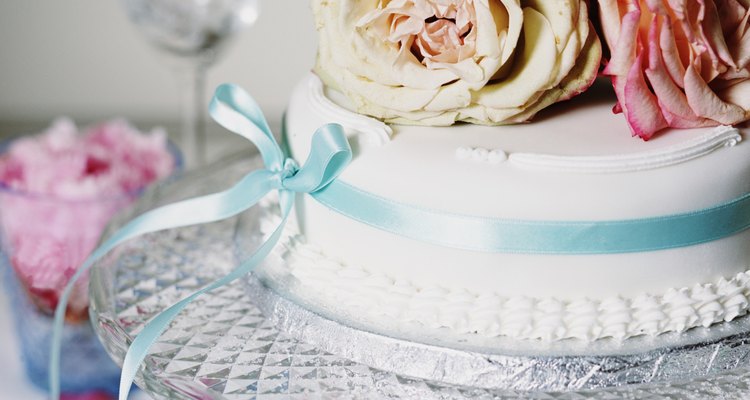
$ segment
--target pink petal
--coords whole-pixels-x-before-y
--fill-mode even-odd
[[[661,107],[661,112],[671,128],[685,129],[715,126],[719,125],[717,122],[709,119],[701,118],[686,119],[676,114],[671,113],[668,108],[663,105],[661,99],[658,100]]]
[[[685,67],[681,59],[675,39],[675,34],[670,19],[665,18],[661,25],[660,35],[658,39],[665,65],[673,82],[675,82],[680,88],[684,87],[683,79],[685,72]]]
[[[649,82],[658,100],[662,113],[671,127],[691,127],[705,124],[703,118],[699,118],[691,109],[683,92],[671,78],[663,61],[662,54],[659,47],[660,41],[657,40],[659,28],[664,29],[669,26],[668,20],[660,16],[661,24],[655,18],[652,22],[649,33],[649,67],[645,72]]]
[[[645,0],[647,7],[652,13],[662,15],[666,15],[669,13],[668,12],[667,8],[662,0]]]
[[[743,19],[736,30],[729,39],[733,52],[734,59],[738,68],[742,68],[746,69],[750,67],[750,7],[748,7]]]
[[[717,93],[720,98],[729,103],[737,105],[745,110],[745,119],[750,119],[750,80],[743,80],[732,85]]]
[[[619,38],[621,27],[621,17],[619,4],[619,0],[598,0],[600,24],[604,39],[610,48],[614,47]]]
[[[624,89],[624,107],[627,119],[634,136],[638,136],[645,140],[651,138],[653,134],[669,126],[664,118],[660,111],[660,107],[656,98],[650,90],[645,81],[642,66],[643,54],[639,54],[631,68],[628,74]]]
[[[685,14],[687,7],[686,0],[667,0],[670,8],[678,19],[685,19]]]
[[[641,15],[641,11],[637,1],[629,1],[628,5],[633,6],[631,11],[627,12],[623,17],[619,36],[617,42],[614,46],[610,43],[611,53],[611,57],[606,67],[603,72],[606,75],[626,75],[635,58],[636,50],[638,42],[638,37]]]
[[[623,113],[623,109],[621,104],[619,103],[621,102],[617,102],[613,107],[612,112],[615,114],[621,114]]]
[[[705,18],[701,25],[704,37],[708,45],[707,47],[725,64],[734,68],[736,68],[730,51],[725,40],[721,25],[721,21],[716,8],[713,2],[706,2],[707,6]]]
[[[745,7],[736,0],[723,0],[717,5],[717,9],[720,20],[720,24],[726,37],[730,36],[737,30],[747,11]]]
[[[688,42],[695,42],[696,33],[690,23],[687,19],[690,15],[686,1],[687,0],[668,0],[672,13],[677,20],[675,23],[679,25],[681,31],[685,36]],[[693,14],[698,14],[702,12],[697,12],[699,13],[693,12]]]
[[[697,72],[691,64],[686,70],[685,81],[685,91],[689,105],[698,116],[711,119],[723,124],[730,125],[738,123],[746,119],[746,111],[737,105],[728,103],[724,101],[711,89]]]

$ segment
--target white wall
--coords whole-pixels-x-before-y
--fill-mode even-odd
[[[121,115],[134,121],[175,122],[179,114],[179,89],[173,73],[129,21],[119,0],[0,0],[0,121],[47,121],[58,115],[69,115],[78,120],[89,121]],[[304,0],[262,0],[262,15],[256,25],[239,34],[218,63],[209,72],[208,86],[212,88],[223,82],[234,82],[248,89],[266,110],[269,119],[278,120],[292,87],[313,65],[316,46],[316,40],[309,3]]]

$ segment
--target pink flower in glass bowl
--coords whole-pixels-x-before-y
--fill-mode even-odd
[[[750,3],[744,0],[707,0],[695,1],[673,0],[599,0],[601,25],[604,37],[610,49],[610,58],[603,73],[611,77],[619,100],[615,110],[624,112],[634,135],[648,140],[655,133],[666,128],[690,128],[708,126],[737,124],[750,119]]]
[[[92,127],[79,134],[75,125],[67,119],[59,119],[42,135],[15,139],[0,155],[0,225],[2,229],[3,249],[24,289],[40,310],[51,313],[57,305],[61,292],[77,268],[95,247],[105,226],[114,214],[134,201],[147,185],[168,176],[180,162],[169,149],[165,132],[157,130],[145,135],[123,121],[115,120]],[[68,320],[85,320],[88,303],[86,279],[81,279],[68,307]]]

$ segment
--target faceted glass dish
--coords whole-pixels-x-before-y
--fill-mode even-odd
[[[376,335],[373,349],[357,346],[357,329],[326,318],[324,314],[309,311],[294,302],[294,298],[253,283],[253,279],[236,282],[199,298],[178,317],[151,349],[137,378],[138,385],[156,398],[227,399],[286,398],[499,399],[611,399],[662,398],[666,399],[747,398],[750,394],[750,369],[746,367],[750,352],[750,335],[741,333],[748,320],[742,320],[727,329],[738,333],[722,339],[662,353],[644,353],[648,358],[608,357],[609,364],[597,364],[602,358],[533,357],[512,367],[536,371],[534,379],[563,374],[576,363],[590,361],[590,372],[614,367],[620,376],[642,371],[645,365],[661,380],[645,384],[625,384],[608,388],[550,392],[469,387],[413,377],[382,369],[366,361],[369,352],[375,362],[388,357],[386,343],[396,343],[405,348],[416,346],[408,340]],[[256,239],[248,238],[247,221],[257,220],[269,211],[263,207],[256,207],[240,216],[216,223],[156,233],[135,239],[115,250],[94,269],[91,275],[91,313],[97,333],[112,357],[120,363],[132,339],[155,314],[231,269],[244,252],[243,245]],[[154,189],[112,225],[110,230],[142,212],[167,203],[228,188],[245,174],[261,167],[259,158],[239,154],[187,175],[178,181]],[[357,358],[332,354],[324,349],[340,349],[350,356],[352,347],[359,351]],[[300,335],[299,324],[305,324],[310,335]],[[339,328],[323,331],[324,324],[333,324]],[[331,342],[346,342],[346,347],[331,346]],[[429,344],[431,351],[441,352],[441,347]]]

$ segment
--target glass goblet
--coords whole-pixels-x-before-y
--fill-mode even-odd
[[[246,26],[252,25],[258,18],[260,8],[258,0],[121,0],[124,5],[131,20],[138,28],[158,49],[163,50],[176,65],[181,88],[184,92],[182,96],[181,144],[188,168],[205,165],[206,151],[205,126],[205,82],[206,70],[213,64],[231,36]]]

